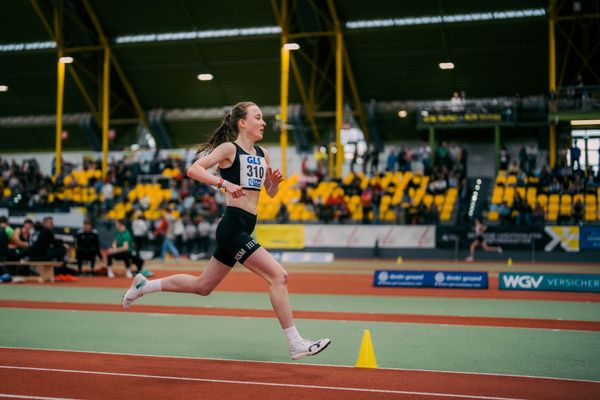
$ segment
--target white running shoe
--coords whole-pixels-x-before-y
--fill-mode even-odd
[[[292,360],[297,360],[302,358],[306,356],[310,356],[315,355],[326,349],[331,342],[330,338],[325,338],[314,341],[304,339],[302,345],[291,349],[289,349]]]
[[[134,301],[143,296],[141,289],[148,281],[142,274],[137,274],[133,280],[129,288],[123,296],[122,301],[122,305],[123,309],[128,309],[132,305]]]
[[[130,269],[126,269],[126,277],[130,279],[133,278],[133,275]]]
[[[465,261],[468,262],[473,262],[474,260],[474,258],[470,256],[466,258]]]
[[[498,247],[497,251],[500,255],[501,253],[502,255],[503,251],[502,247]]]
[[[112,270],[108,270],[107,274],[108,278],[115,278],[115,275]]]

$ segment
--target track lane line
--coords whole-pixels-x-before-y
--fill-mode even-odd
[[[369,388],[359,388],[330,386],[310,385],[287,383],[279,383],[254,381],[232,380],[184,377],[157,375],[139,374],[112,372],[46,368],[9,366],[5,365],[0,365],[0,369],[5,369],[29,371],[36,371],[58,373],[111,376],[127,377],[147,379],[155,379],[181,381],[244,385],[262,386],[292,388],[326,390],[354,392],[392,394],[418,396],[445,397],[464,399],[491,400],[527,400],[522,398],[504,397],[496,397],[473,395],[445,393],[425,392],[393,390]]]
[[[0,349],[54,352],[81,353],[124,356],[131,357],[143,357],[165,359],[200,360],[240,363],[267,364],[296,366],[309,367],[313,366],[320,367],[327,367],[351,369],[355,369],[355,367],[350,365],[330,364],[309,363],[305,362],[300,363],[296,362],[270,361],[246,360],[209,357],[195,357],[128,353],[95,351],[62,349],[53,349],[29,347],[7,346],[0,346]],[[573,378],[568,378],[526,375],[478,372],[418,369],[383,367],[378,367],[377,370],[415,372],[438,373],[461,375],[493,376],[513,378],[521,378],[537,380],[546,380],[600,384],[600,380],[593,380]]]

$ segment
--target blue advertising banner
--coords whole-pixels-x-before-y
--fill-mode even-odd
[[[594,226],[584,226],[580,228],[580,249],[600,249],[600,227]]]
[[[488,276],[487,272],[482,272],[440,271],[418,271],[396,270],[377,270],[374,274],[374,280],[373,285],[376,287],[421,287],[444,288],[461,288],[484,289],[488,288]]]
[[[600,274],[562,274],[540,273],[518,272],[501,272],[499,276],[499,289],[506,290],[535,290],[558,291],[581,292],[600,292]]]

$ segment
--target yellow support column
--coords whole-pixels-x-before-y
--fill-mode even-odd
[[[281,129],[280,139],[281,153],[281,170],[285,179],[287,176],[287,146],[288,142],[287,129],[287,115],[288,103],[289,81],[289,56],[290,58],[289,50],[282,44],[281,51],[281,111],[280,115]]]
[[[65,68],[65,64],[60,59],[57,63],[57,104],[56,121],[55,144],[55,175],[56,177],[60,176],[62,164],[62,130],[63,108],[64,90]]]
[[[336,146],[337,150],[336,155],[336,162],[335,177],[341,178],[342,172],[342,163],[344,159],[343,150],[341,144],[341,133],[343,118],[343,41],[342,34],[339,30],[336,34]]]
[[[556,111],[555,106],[557,93],[556,92],[556,59],[555,36],[556,4],[556,0],[550,0],[549,9],[549,91],[551,98],[549,106],[550,106],[550,111]],[[550,121],[549,124],[549,160],[550,168],[554,167],[556,163],[556,126],[554,122]]]
[[[102,88],[102,151],[103,155],[102,160],[102,178],[106,180],[107,173],[108,145],[109,111],[110,113],[109,104],[109,95],[110,85],[109,81],[110,65],[110,49],[105,46],[104,53],[103,73]]]

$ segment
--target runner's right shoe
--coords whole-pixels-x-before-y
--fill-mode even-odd
[[[123,309],[127,309],[139,298],[143,296],[143,294],[141,290],[143,286],[147,284],[148,280],[141,274],[137,274],[133,280],[129,288],[123,296],[122,301],[122,305]]]

